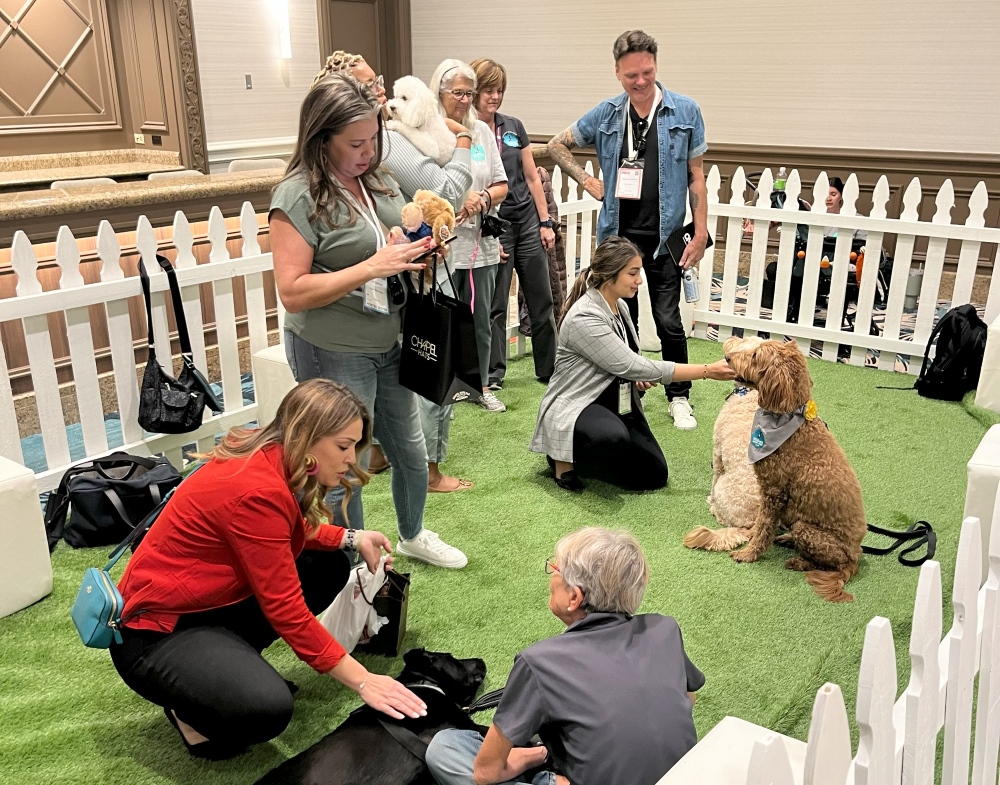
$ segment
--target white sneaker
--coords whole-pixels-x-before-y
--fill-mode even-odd
[[[507,410],[505,404],[497,398],[493,392],[486,391],[482,393],[482,398],[478,401],[478,405],[487,411],[496,412],[504,412]]]
[[[697,426],[697,422],[693,414],[693,410],[687,398],[676,398],[670,402],[668,407],[670,414],[673,419],[675,427],[681,430],[694,430]]]
[[[417,536],[410,540],[400,539],[397,544],[396,553],[435,566],[453,569],[462,569],[468,564],[467,556],[458,549],[443,542],[437,534],[429,529],[423,528]]]

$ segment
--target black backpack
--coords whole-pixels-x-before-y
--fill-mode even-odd
[[[941,400],[960,401],[968,391],[976,389],[979,381],[985,352],[987,326],[972,305],[966,304],[949,310],[936,325],[928,341],[920,373],[913,386],[921,396]],[[933,361],[928,358],[936,339],[937,347]]]

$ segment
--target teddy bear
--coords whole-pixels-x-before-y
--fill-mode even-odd
[[[456,221],[453,206],[447,201],[428,190],[419,190],[414,195],[413,201],[403,206],[401,213],[403,227],[392,227],[389,234],[390,243],[414,242],[425,237],[432,237],[439,253],[447,255],[447,241],[453,237]],[[432,264],[424,270],[425,286],[430,287],[432,283]],[[419,278],[414,274],[413,279],[415,288],[419,286]]]

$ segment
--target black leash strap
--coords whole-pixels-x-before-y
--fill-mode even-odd
[[[499,688],[484,694],[470,705],[464,708],[465,712],[470,715],[478,712],[496,708],[499,704],[504,691],[504,687]]]
[[[428,745],[421,740],[415,733],[401,726],[393,724],[379,718],[379,722],[386,731],[402,746],[419,760],[424,763]]]
[[[906,543],[911,543],[898,554],[898,561],[905,566],[918,567],[928,560],[934,557],[936,550],[936,534],[928,521],[915,521],[906,531],[897,531],[886,529],[869,524],[867,528],[870,533],[885,536],[897,541],[888,547],[879,547],[862,545],[863,553],[873,555],[886,555],[894,552]],[[926,545],[926,552],[923,556],[910,558],[906,557]]]

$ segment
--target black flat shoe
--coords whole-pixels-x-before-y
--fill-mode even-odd
[[[569,470],[564,472],[561,477],[554,477],[554,480],[557,485],[565,490],[578,493],[583,491],[586,487],[574,470]]]
[[[164,707],[163,711],[167,719],[175,728],[188,751],[192,756],[208,760],[217,761],[232,758],[244,752],[245,748],[237,748],[229,744],[224,744],[210,740],[194,744],[189,743],[180,729],[172,710]]]
[[[549,467],[554,476],[556,470],[555,461],[550,456],[546,455],[546,460]]]

